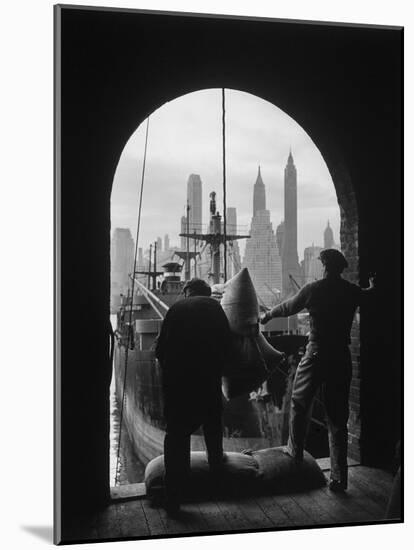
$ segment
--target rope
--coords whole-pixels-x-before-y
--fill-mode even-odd
[[[222,139],[223,151],[222,155],[223,165],[223,222],[224,244],[224,281],[227,281],[227,238],[226,240],[227,232],[226,199],[226,154],[225,131],[225,88],[222,88]]]
[[[264,366],[266,372],[270,375],[272,374],[267,367],[266,363],[261,350],[256,339],[252,338],[253,343],[255,344],[256,348]],[[276,364],[273,368],[283,375],[285,378],[289,378],[290,372],[285,372]],[[327,429],[327,425],[311,416],[310,420],[311,420]],[[313,400],[317,402],[325,408],[324,404],[315,394]],[[284,364],[287,360],[287,358],[286,357],[283,361]]]
[[[229,256],[233,263],[234,272],[235,271],[240,271],[240,266],[238,266],[237,258],[236,257],[235,252],[234,245],[233,241],[229,241],[230,250],[229,252]]]
[[[131,327],[132,322],[133,300],[134,296],[135,278],[136,265],[137,261],[138,247],[140,227],[141,220],[143,192],[146,161],[148,137],[149,121],[149,115],[147,121],[145,137],[144,155],[141,178],[140,197],[139,202],[137,226],[133,270],[133,276],[131,288],[131,303],[129,313],[129,327]],[[123,419],[123,415],[125,399],[128,361],[128,353],[131,340],[131,330],[129,329],[127,333],[127,344],[125,350],[125,357],[124,380],[120,414],[119,433],[115,479],[115,485],[117,485],[119,472],[121,439]]]

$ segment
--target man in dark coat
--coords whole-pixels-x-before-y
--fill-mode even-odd
[[[200,279],[193,279],[184,286],[185,299],[177,302],[169,309],[164,320],[156,349],[156,355],[160,363],[162,371],[166,426],[164,445],[166,509],[171,512],[178,511],[184,486],[190,470],[190,439],[193,432],[202,426],[206,444],[208,461],[211,470],[218,471],[223,461],[221,376],[230,339],[230,328],[225,314],[219,303],[211,297],[211,290],[208,284]]]
[[[261,316],[261,323],[265,325],[271,318],[291,316],[306,308],[309,312],[310,326],[309,341],[304,355],[297,368],[293,386],[291,405],[289,439],[287,451],[299,464],[303,459],[304,446],[314,395],[321,386],[327,419],[331,464],[331,475],[330,488],[334,491],[345,491],[347,487],[347,442],[348,438],[347,423],[349,415],[349,395],[352,367],[349,348],[351,327],[356,309],[361,303],[374,289],[374,280],[370,277],[370,288],[364,289],[343,279],[341,274],[348,264],[341,252],[334,249],[321,250],[320,256],[324,269],[324,278],[306,285],[292,298],[275,307]]]

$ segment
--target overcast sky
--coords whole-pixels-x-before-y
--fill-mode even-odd
[[[233,90],[226,90],[226,142],[227,206],[237,207],[238,224],[249,230],[252,216],[253,189],[259,164],[266,189],[267,207],[270,211],[274,230],[283,218],[283,194],[284,168],[291,148],[298,175],[298,254],[302,260],[304,247],[312,245],[323,245],[323,232],[329,219],[334,232],[335,241],[339,242],[339,209],[332,179],[321,154],[305,131],[290,117],[272,104],[253,95]],[[185,213],[187,181],[191,173],[199,174],[203,184],[203,225],[209,221],[209,192],[217,192],[217,209],[222,213],[222,153],[221,90],[213,89],[191,93],[166,104],[150,116],[148,144],[139,245],[145,248],[159,236],[169,234],[171,245],[179,245],[180,219]],[[111,220],[112,230],[118,227],[129,227],[135,240],[145,136],[145,122],[132,135],[121,154],[114,181],[111,204]]]

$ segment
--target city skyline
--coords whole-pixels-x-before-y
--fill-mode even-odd
[[[334,239],[334,234],[333,237],[332,246],[326,246],[326,241],[324,237],[326,233],[326,228],[328,227],[332,230],[330,227],[330,222],[331,221],[327,220],[327,224],[322,232],[320,237],[320,241],[314,242],[313,240],[312,244],[304,248],[302,252],[303,260],[305,259],[305,252],[307,248],[312,248],[312,247],[321,249],[326,248],[336,248],[340,250],[340,246]],[[149,246],[154,244],[154,242],[159,243],[160,238],[162,241],[161,248],[158,243],[157,246],[158,250],[164,252],[169,250],[173,250],[181,247],[171,244],[170,243],[170,239],[168,234],[166,234],[162,240],[161,237],[159,237],[148,243],[148,246],[144,247],[139,247],[139,251],[148,250]],[[118,230],[125,230],[130,231],[130,228],[114,228],[114,233]],[[234,224],[228,224],[228,232],[234,230],[230,227],[234,227]],[[227,211],[232,210],[237,216],[236,209],[229,207]],[[239,243],[239,241],[235,241],[235,245]],[[113,233],[112,239],[113,241],[114,235]],[[134,243],[136,242],[132,236]],[[137,262],[140,260],[137,258]],[[281,250],[278,248],[279,252]],[[229,219],[229,213],[228,216]],[[275,234],[276,237],[276,231]]]
[[[309,244],[302,249],[298,246],[298,255],[302,262],[306,258],[306,249],[316,247],[322,249],[331,247],[340,249],[339,241],[340,237],[339,232],[335,237],[330,218],[325,222],[321,219],[319,223],[320,228],[319,235]],[[157,242],[158,250],[164,251],[178,249],[186,250],[186,238],[178,236],[175,242],[171,241],[170,234],[166,233],[163,238],[159,235],[152,240],[142,244],[140,249],[147,251],[151,245]],[[227,230],[236,233],[249,232],[251,221],[247,226],[243,226],[243,231],[240,230],[241,225],[230,222],[229,210],[237,220],[237,208],[227,206]],[[180,218],[181,233],[186,233],[186,215]],[[131,231],[131,228],[124,228],[112,227],[112,238],[118,229]],[[282,219],[276,229],[279,230],[281,226],[284,228],[284,219]],[[234,241],[238,248],[243,241]],[[241,255],[244,256],[245,250],[245,246],[243,246]],[[278,250],[281,255],[281,248],[278,241]],[[207,229],[208,223],[204,223],[205,229]],[[252,203],[254,212],[254,200]],[[160,247],[160,240],[162,243]],[[237,226],[239,229],[237,232]]]
[[[259,166],[267,189],[267,208],[270,212],[271,220],[275,229],[284,218],[283,205],[284,170],[290,149],[294,156],[298,174],[298,252],[302,259],[304,249],[313,242],[321,242],[321,235],[328,219],[336,237],[339,235],[339,208],[331,177],[320,153],[309,137],[299,125],[285,113],[273,105],[255,96],[242,92],[226,89],[227,206],[237,209],[238,223],[246,229],[250,225],[252,203],[250,190]],[[218,100],[220,90],[205,90],[179,97],[151,114],[139,246],[145,248],[160,235],[169,234],[171,246],[179,246],[180,218],[185,215],[187,182],[191,174],[199,175],[203,183],[203,221],[209,219],[208,196],[213,189],[217,194],[217,208],[222,213],[221,106]],[[142,124],[131,137],[121,154],[114,180],[111,204],[112,229],[119,227],[129,227],[135,239],[137,214],[144,145],[145,124]]]
[[[340,248],[339,242],[340,238],[339,231],[336,236],[332,228],[331,219],[327,219],[325,223],[323,220],[319,220],[320,231],[316,239],[302,249],[298,245],[298,253],[300,261],[305,260],[305,252],[307,248],[317,247],[321,249],[331,247]],[[179,237],[177,232],[175,240],[171,240],[170,233],[164,234],[163,243],[160,248],[158,243],[159,250],[186,249],[185,237]],[[145,243],[141,243],[142,250],[148,250],[149,246],[155,242],[159,242],[160,235],[157,235],[154,239]],[[245,253],[245,242],[243,241],[236,241],[237,248],[242,250],[238,253],[243,257]],[[186,232],[186,216],[180,217],[180,233]],[[238,233],[244,233],[249,231],[250,224],[248,224],[241,229],[241,225],[237,224],[239,229]],[[332,235],[332,245],[327,243],[326,236],[327,227]],[[112,236],[117,229],[127,229],[131,231],[131,227],[125,228],[112,227]],[[233,210],[237,217],[237,208],[229,206],[226,211]],[[277,227],[284,226],[284,219],[282,218]],[[231,231],[237,232],[234,226]],[[281,254],[280,247],[278,252]],[[168,247],[165,245],[168,241]],[[207,226],[207,222],[203,225]],[[271,222],[273,223],[271,216]]]

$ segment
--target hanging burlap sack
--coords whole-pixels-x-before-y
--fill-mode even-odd
[[[231,331],[235,334],[243,336],[250,336],[255,335],[258,331],[259,307],[255,289],[247,268],[244,268],[225,284],[224,294],[221,300],[221,304],[229,322]]]
[[[269,344],[260,332],[258,323],[259,311],[257,296],[247,268],[246,267],[226,283],[225,291],[221,303],[229,322],[232,333],[229,356],[222,379],[222,388],[224,396],[229,399],[245,394],[257,389],[275,370],[285,358],[284,354],[279,352]]]

